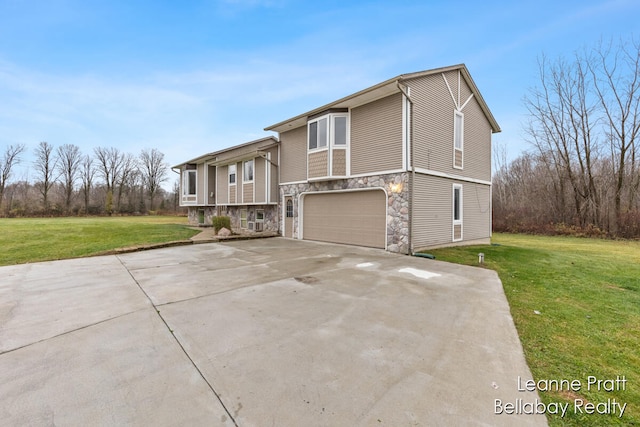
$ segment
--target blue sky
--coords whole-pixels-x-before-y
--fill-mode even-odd
[[[640,0],[522,1],[328,1],[318,2],[283,0],[153,1],[119,0],[0,0],[0,150],[10,144],[26,144],[28,151],[23,165],[30,164],[33,150],[41,140],[57,146],[67,143],[79,145],[86,154],[98,146],[118,148],[136,155],[142,148],[159,148],[171,166],[207,152],[266,136],[263,128],[400,74],[465,63],[503,131],[494,136],[494,142],[506,144],[511,158],[526,148],[522,127],[527,115],[522,100],[529,88],[537,85],[537,59],[543,54],[551,58],[572,56],[576,51],[595,46],[600,39],[640,37]],[[24,167],[14,179],[28,178]]]

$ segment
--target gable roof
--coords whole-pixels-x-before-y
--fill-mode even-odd
[[[215,162],[217,158],[226,153],[237,150],[239,151],[236,155],[224,159],[225,162],[230,162],[237,158],[243,158],[257,153],[260,151],[271,147],[280,142],[273,136],[266,137],[244,143],[206,154],[200,156],[190,160],[181,163],[172,167],[172,169],[180,168],[182,165],[193,163],[201,163],[214,161]],[[243,148],[247,150],[239,150]]]
[[[493,134],[501,131],[500,127],[492,114],[474,82],[465,64],[456,65],[412,73],[400,75],[322,106],[315,109],[267,127],[263,130],[270,131],[283,132],[289,130],[305,125],[307,121],[308,117],[333,108],[346,108],[358,106],[402,91],[400,84],[404,81],[425,76],[456,70],[460,70],[463,77],[471,89],[479,103],[480,106],[491,126]]]

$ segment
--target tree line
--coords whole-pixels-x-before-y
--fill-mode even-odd
[[[156,210],[178,212],[178,181],[174,182],[173,191],[165,191],[161,185],[169,180],[169,166],[164,160],[164,154],[156,149],[144,149],[136,156],[112,147],[97,147],[89,154],[83,154],[77,145],[65,144],[56,147],[47,142],[40,142],[34,150],[32,166],[29,170],[30,179],[12,180],[16,168],[22,161],[27,148],[21,144],[6,146],[0,155],[0,216],[102,215],[145,213]]]
[[[552,61],[544,57],[538,60],[540,85],[530,90],[524,101],[529,113],[529,120],[524,129],[532,149],[510,162],[505,161],[504,147],[494,150],[494,160],[497,169],[493,181],[494,229],[508,231],[546,232],[557,233],[570,232],[617,237],[640,237],[640,144],[637,140],[640,135],[640,44],[633,41],[614,44],[601,42],[594,48],[577,53],[569,60],[562,58]]]

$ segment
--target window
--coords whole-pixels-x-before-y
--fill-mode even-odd
[[[345,146],[347,143],[347,116],[334,116],[334,145]]]
[[[196,185],[197,181],[196,176],[196,170],[185,170],[183,173],[183,195],[188,196],[192,196],[196,195]]]
[[[291,199],[288,199],[286,203],[286,217],[289,218],[293,218],[293,203]]]
[[[240,227],[244,229],[248,228],[247,227],[247,210],[245,209],[241,209],[240,212]]]
[[[462,188],[458,185],[454,185],[453,192],[454,190],[453,197],[453,218],[454,222],[460,222],[462,219],[461,207],[462,201]]]
[[[229,180],[229,184],[235,184],[236,182],[236,165],[234,164],[228,166]]]
[[[243,182],[249,182],[253,181],[254,177],[254,160],[244,161],[244,167]]]
[[[463,168],[463,156],[464,134],[464,116],[462,112],[455,111],[454,116],[454,167],[461,169]]]
[[[463,240],[463,190],[462,185],[458,184],[453,184],[453,204],[452,209],[453,228],[452,241],[459,241]]]
[[[264,220],[264,210],[260,209],[259,209],[257,210],[256,211],[256,222],[263,222]]]
[[[308,146],[309,150],[324,148],[330,145],[343,146],[347,146],[347,133],[348,115],[345,113],[332,113],[309,122],[308,125]]]
[[[311,122],[310,121],[308,126],[309,140],[309,149],[323,148],[328,145],[328,121],[327,117],[325,117]]]

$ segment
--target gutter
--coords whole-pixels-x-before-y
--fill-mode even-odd
[[[412,132],[413,128],[413,102],[411,99],[406,87],[400,84],[400,80],[396,80],[396,84],[401,93],[404,95],[409,104],[407,130],[407,137],[409,141],[409,165],[411,172],[409,176],[409,189],[408,212],[409,217],[408,226],[408,242],[407,255],[413,255],[413,241],[412,236],[414,225],[413,226],[414,217],[413,213],[414,203],[413,204],[414,197],[415,167],[413,158],[414,156],[414,152]]]

